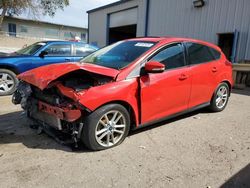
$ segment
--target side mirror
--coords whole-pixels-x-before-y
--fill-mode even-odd
[[[146,63],[145,67],[145,71],[148,73],[161,73],[165,71],[165,65],[161,63],[156,61],[154,61]]]
[[[48,54],[48,52],[46,51],[41,51],[39,55],[39,57],[44,58],[46,54],[47,56]]]

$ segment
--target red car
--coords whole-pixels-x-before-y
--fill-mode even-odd
[[[125,139],[130,129],[135,129],[161,121],[165,119],[208,106],[213,111],[220,112],[226,107],[232,86],[232,65],[226,58],[219,47],[209,43],[198,40],[182,38],[162,37],[150,37],[148,38],[137,38],[118,42],[97,51],[83,59],[78,63],[55,64],[34,69],[19,75],[20,83],[16,92],[13,96],[13,104],[21,104],[26,111],[28,117],[38,124],[40,129],[47,130],[53,128],[63,133],[71,136],[75,143],[81,141],[91,150],[101,150],[117,146]]]

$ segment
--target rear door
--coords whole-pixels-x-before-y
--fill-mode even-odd
[[[218,75],[220,68],[221,68],[218,60],[220,57],[220,53],[218,52],[214,49],[202,44],[187,42],[185,44],[188,54],[188,62],[190,66],[190,74],[192,82],[192,86],[190,98],[189,103],[189,108],[191,108],[204,103],[210,102],[212,96],[214,91],[218,84],[216,80],[218,80],[216,78]]]
[[[185,57],[184,48],[181,43],[176,43],[167,46],[154,55],[149,61],[157,61],[165,64],[166,68],[165,72],[161,73],[151,73],[143,75],[140,79],[141,93],[141,120],[142,124],[159,119],[164,118],[164,117],[187,109],[189,96],[190,95],[191,81],[189,77],[189,69],[185,62]]]

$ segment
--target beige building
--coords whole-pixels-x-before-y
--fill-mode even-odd
[[[87,29],[79,27],[64,25],[51,23],[32,20],[6,16],[4,19],[2,27],[2,31],[0,31],[0,52],[12,52],[17,50],[23,47],[42,40],[71,40],[76,38],[74,37],[80,37],[81,41],[86,42],[88,37],[87,34]]]
[[[78,27],[65,25],[57,24],[46,22],[38,21],[27,19],[12,17],[6,16],[3,21],[2,34],[3,35],[15,37],[31,38],[35,39],[44,40],[51,40],[49,39],[56,40],[68,40],[73,39],[76,37],[74,36],[80,37],[82,41],[87,41],[87,29],[85,28]]]

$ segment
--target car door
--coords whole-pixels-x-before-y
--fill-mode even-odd
[[[188,57],[188,62],[190,66],[190,74],[192,82],[192,86],[189,105],[189,108],[191,108],[204,103],[210,102],[212,96],[214,91],[218,84],[216,80],[220,67],[213,52],[215,50],[203,44],[188,42],[185,45],[187,49]]]
[[[61,63],[74,61],[74,57],[72,55],[72,45],[69,43],[52,43],[42,49],[40,52],[37,53],[36,57],[34,57],[34,61],[32,63],[34,67],[38,67],[51,64],[57,63]],[[38,55],[41,53],[42,50],[48,53],[42,57]]]
[[[74,46],[74,61],[76,61],[76,62],[90,54],[97,50],[97,48],[95,48],[87,44],[81,43],[75,43]]]
[[[142,124],[156,120],[179,112],[187,109],[189,96],[190,96],[191,85],[191,81],[189,77],[189,69],[186,65],[185,60],[184,46],[180,43],[175,43],[165,47],[150,58],[149,61],[157,61],[164,64],[166,66],[166,70],[162,73],[152,73],[146,74],[140,77],[141,106],[141,118]]]

